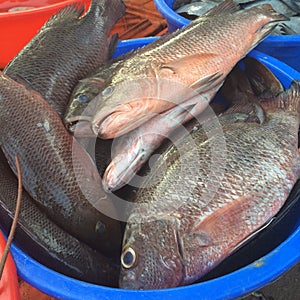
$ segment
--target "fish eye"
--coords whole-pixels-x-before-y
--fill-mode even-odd
[[[136,254],[134,250],[130,247],[126,247],[128,248],[124,248],[124,249],[121,256],[121,263],[124,268],[128,269],[134,266],[136,261]]]
[[[113,86],[109,86],[103,90],[102,93],[103,96],[107,96],[113,92],[114,88]]]
[[[87,95],[85,94],[80,94],[77,98],[78,102],[83,103],[87,103],[89,99]]]

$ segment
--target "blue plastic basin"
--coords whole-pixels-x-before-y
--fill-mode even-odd
[[[290,35],[288,36],[269,36],[260,43],[255,49],[258,50],[276,58],[284,62],[300,72],[300,35]],[[167,21],[168,27],[169,32],[172,32],[181,27],[188,24],[191,21],[181,16],[173,10],[173,6],[174,0],[154,0],[155,5],[157,9],[160,13]]]
[[[161,290],[141,291],[134,291],[105,287],[92,284],[70,278],[56,272],[42,265],[13,245],[12,252],[17,267],[18,273],[23,279],[40,290],[54,297],[61,299],[87,299],[91,300],[96,299],[128,299],[169,300],[189,298],[190,299],[232,299],[249,293],[261,287],[275,279],[288,269],[300,261],[300,204],[287,219],[287,224],[285,225],[287,237],[265,255],[256,257],[254,261],[236,270],[214,279],[182,287]],[[300,79],[300,74],[286,65],[271,57],[256,51],[252,51],[249,55],[258,59],[270,68],[286,88],[288,87],[293,79]],[[133,49],[144,45],[156,39],[154,38],[145,38],[120,42],[116,54],[119,55]],[[264,244],[268,244],[271,239],[267,241],[263,241]],[[274,235],[271,236],[273,241]]]

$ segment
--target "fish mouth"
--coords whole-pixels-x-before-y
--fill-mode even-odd
[[[145,162],[151,152],[144,149],[140,149],[139,151],[130,157],[130,161],[128,161],[128,157],[123,157],[127,154],[118,156],[114,158],[105,171],[102,179],[102,183],[103,187],[106,192],[112,192],[117,190],[121,188],[125,185],[128,184],[131,179],[135,176],[137,171],[141,165]],[[124,161],[129,163],[123,163]]]
[[[93,131],[92,130],[91,124],[92,118],[90,117],[86,117],[81,116],[77,117],[73,117],[66,120],[66,125],[65,125],[68,131],[74,135],[76,137],[95,137],[95,135]]]
[[[156,113],[152,111],[145,112],[141,111],[145,108],[141,104],[137,105],[129,104],[120,105],[114,109],[110,111],[104,112],[95,116],[93,120],[91,125],[93,133],[99,137],[103,139],[110,139],[118,137],[125,134],[141,125],[156,115]]]

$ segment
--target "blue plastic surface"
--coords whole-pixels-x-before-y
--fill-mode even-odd
[[[255,49],[258,50],[276,58],[284,62],[300,72],[300,35],[289,35],[287,36],[269,36],[260,43]],[[181,27],[185,25],[189,24],[189,20],[183,17],[178,14],[172,9],[173,7],[174,0],[154,0],[155,6],[162,16],[166,19],[169,31],[172,32]]]
[[[188,286],[169,289],[145,291],[132,291],[105,287],[87,283],[67,277],[49,269],[34,260],[15,246],[12,246],[12,253],[17,267],[18,273],[23,279],[40,290],[54,297],[61,299],[100,299],[104,300],[113,299],[128,299],[169,300],[189,298],[190,299],[203,299],[216,300],[233,299],[249,293],[263,286],[276,278],[299,261],[300,261],[300,211],[293,212],[296,216],[296,225],[291,228],[291,233],[286,240],[273,250],[258,260],[236,271],[220,277],[200,283],[193,284]],[[300,74],[277,60],[257,51],[252,51],[249,55],[260,60],[269,67],[283,84],[287,88],[293,79],[300,79]],[[157,38],[144,38],[119,43],[116,56],[130,50],[144,45],[155,40]]]

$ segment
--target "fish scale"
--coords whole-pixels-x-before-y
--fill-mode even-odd
[[[224,116],[220,117],[222,132],[216,132],[219,123],[213,123],[208,128],[217,134],[208,136],[202,128],[191,132],[192,141],[182,140],[176,147],[172,145],[161,156],[153,167],[137,193],[137,203],[130,215],[123,242],[123,256],[130,247],[137,257],[130,268],[122,268],[120,279],[120,287],[132,289],[147,289],[164,288],[192,283],[201,277],[234,251],[254,232],[262,226],[276,214],[284,203],[300,174],[300,159],[298,149],[298,135],[299,121],[298,106],[289,98],[300,100],[299,83],[292,86],[291,90],[270,101],[278,104],[277,110],[268,103],[261,102],[267,116],[263,123],[236,121],[228,119],[222,122]],[[158,247],[160,239],[165,239],[165,234],[178,246],[177,253],[174,247],[172,263],[165,267],[165,256],[170,246]],[[155,270],[160,269],[160,279],[153,284],[153,278],[158,276],[149,266],[145,268],[148,260],[157,262]],[[158,182],[152,183],[152,177],[163,168],[167,170]],[[166,226],[171,228],[167,233],[160,230]],[[226,146],[220,142],[223,134]]]

